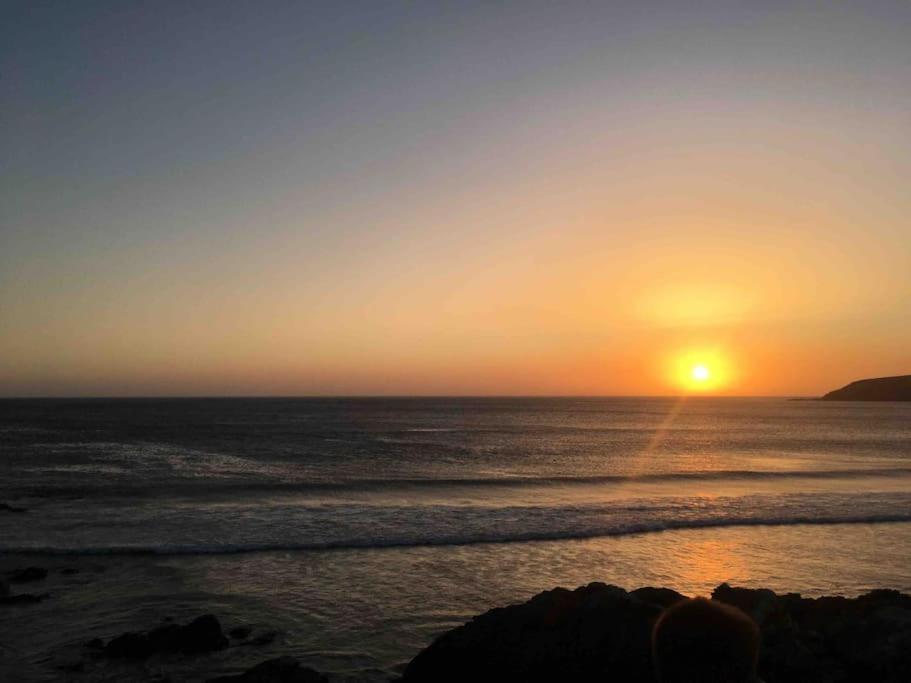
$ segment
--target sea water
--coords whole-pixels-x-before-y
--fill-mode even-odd
[[[294,654],[312,665],[353,680],[384,680],[437,634],[492,606],[526,599],[540,590],[601,580],[631,588],[661,584],[690,594],[705,593],[722,581],[812,594],[857,594],[871,587],[911,588],[911,405],[726,398],[381,398],[372,399],[161,399],[0,401],[0,500],[28,512],[0,512],[0,557],[5,568],[35,564],[51,568],[49,600],[0,612],[0,662],[19,676],[51,681],[60,662],[76,656],[83,640],[156,626],[165,616],[182,619],[213,611],[228,625],[246,623],[278,633],[271,644],[230,650],[193,663],[168,662],[164,672],[183,680],[234,670],[279,654]],[[117,679],[123,671],[97,666],[82,675],[87,680]]]

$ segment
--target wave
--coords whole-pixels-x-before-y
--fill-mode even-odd
[[[798,515],[789,517],[715,518],[653,521],[596,529],[548,531],[533,531],[509,533],[495,532],[421,538],[353,539],[318,542],[256,542],[248,543],[172,544],[105,546],[74,548],[39,546],[0,546],[1,553],[56,556],[108,555],[186,555],[235,554],[265,552],[354,550],[520,543],[619,537],[683,530],[736,527],[911,523],[911,512],[901,513],[818,516]]]
[[[727,470],[616,475],[566,476],[545,477],[511,476],[428,478],[418,477],[362,478],[295,481],[259,480],[226,477],[201,483],[192,479],[174,480],[161,484],[162,491],[154,483],[132,484],[121,482],[110,484],[50,485],[18,487],[5,487],[11,494],[35,498],[80,498],[92,496],[178,496],[199,493],[216,495],[220,492],[243,493],[302,493],[383,492],[406,489],[489,488],[515,488],[612,485],[644,483],[662,483],[800,480],[839,480],[885,478],[911,478],[911,468],[855,469],[820,470]]]
[[[880,469],[851,469],[786,471],[782,470],[759,471],[753,470],[726,470],[623,475],[560,476],[550,477],[525,477],[521,476],[445,478],[398,478],[352,479],[341,481],[309,482],[276,484],[275,486],[293,489],[380,489],[396,487],[516,487],[562,485],[584,485],[661,482],[744,480],[811,479],[834,479],[911,477],[911,468],[884,468]]]

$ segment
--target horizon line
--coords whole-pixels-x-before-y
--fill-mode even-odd
[[[732,399],[751,398],[812,399],[821,397],[815,394],[726,394],[691,393],[689,394],[197,394],[180,395],[166,394],[108,394],[86,395],[0,395],[0,400],[187,400],[213,399],[217,400],[236,399],[252,400],[257,399],[302,399],[306,400],[323,399],[454,399],[458,398],[473,399],[554,399],[558,398],[577,399],[621,399],[644,398],[681,399],[697,398]]]

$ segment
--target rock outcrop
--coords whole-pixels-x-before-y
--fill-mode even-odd
[[[293,657],[279,657],[261,663],[241,674],[208,679],[205,683],[327,683],[328,679],[318,672],[310,668],[302,666],[298,660]]]
[[[183,657],[224,650],[231,645],[217,617],[207,613],[184,625],[173,623],[166,617],[166,623],[148,631],[124,633],[110,640],[106,645],[102,639],[95,637],[82,644],[83,654],[80,659],[57,664],[57,670],[69,673],[85,672],[92,675],[102,669],[106,672],[104,680],[115,680],[111,676],[122,676],[118,680],[135,680],[135,666],[148,667],[150,662],[143,661],[154,657],[151,666],[158,670],[160,678],[140,679],[167,681],[173,680],[166,670],[173,664],[181,661]],[[328,683],[328,679],[316,670],[302,665],[296,658],[287,656],[267,660],[242,673],[207,679],[206,683]],[[251,638],[254,628],[248,624],[231,628],[228,633],[237,642],[233,647],[271,643],[279,633],[273,630],[266,631]],[[198,659],[201,666],[213,666],[218,660],[217,656]],[[205,670],[194,673],[193,680],[203,680]]]
[[[159,653],[173,653],[194,654],[219,650],[228,647],[228,639],[223,633],[219,620],[214,615],[209,614],[198,617],[187,625],[165,624],[147,632],[128,632],[112,639],[104,648],[104,653],[107,657],[114,658],[143,659]]]
[[[9,606],[31,604],[39,602],[48,597],[48,593],[37,594],[27,593],[13,594],[11,589],[10,582],[4,579],[0,579],[0,606]],[[23,582],[24,581],[35,580],[35,577],[26,570],[17,570],[10,573],[11,577],[11,581]]]
[[[526,603],[492,610],[443,635],[410,662],[403,676],[403,681],[436,681],[440,682],[473,680],[572,681],[651,681],[650,634],[653,623],[664,607],[684,597],[671,591],[644,589],[629,593],[619,587],[593,583],[573,591],[559,588],[539,594]]]
[[[28,593],[23,593],[21,594],[0,596],[0,606],[7,606],[33,604],[40,602],[48,597],[47,593],[36,594]]]
[[[571,591],[560,588],[540,594],[524,604],[494,609],[443,635],[411,661],[403,674],[403,682],[487,680],[636,682],[649,683],[654,681],[650,656],[650,634],[653,623],[663,609],[684,597],[667,589],[645,588],[630,592],[614,586],[596,583]],[[854,599],[838,597],[804,598],[797,594],[778,595],[771,591],[733,588],[724,584],[714,591],[712,598],[742,608],[759,623],[763,638],[759,671],[766,683],[837,683],[863,680],[872,683],[897,683],[906,680],[911,667],[911,596],[888,590],[875,591]]]
[[[36,581],[45,579],[48,574],[48,570],[41,567],[30,566],[22,569],[17,569],[8,573],[10,583],[22,583]]]
[[[866,379],[855,381],[841,388],[824,395],[821,400],[834,401],[840,400],[847,401],[911,401],[911,375]]]

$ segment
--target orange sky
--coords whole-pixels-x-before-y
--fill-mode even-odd
[[[46,35],[44,23],[22,30],[22,40],[47,41],[48,59],[72,60],[57,82],[16,81],[7,158],[13,162],[0,190],[5,212],[0,262],[0,395],[669,394],[698,388],[679,378],[700,362],[713,371],[708,393],[747,395],[816,395],[860,377],[911,373],[911,88],[911,45],[898,27],[911,16],[901,8],[776,12],[717,8],[680,15],[669,6],[644,14],[630,9],[574,7],[561,13],[485,9],[489,14],[389,16],[352,42],[331,19],[313,39],[337,58],[315,62],[297,33],[317,20],[304,16],[208,24],[201,44],[132,24],[86,39],[99,21],[130,22],[128,14],[73,20],[73,35]],[[259,31],[272,37],[255,43],[250,63],[236,64],[229,47]],[[158,58],[178,54],[185,66],[178,74]],[[4,57],[14,62],[27,45],[10,42]],[[438,27],[425,44],[416,25]]]

